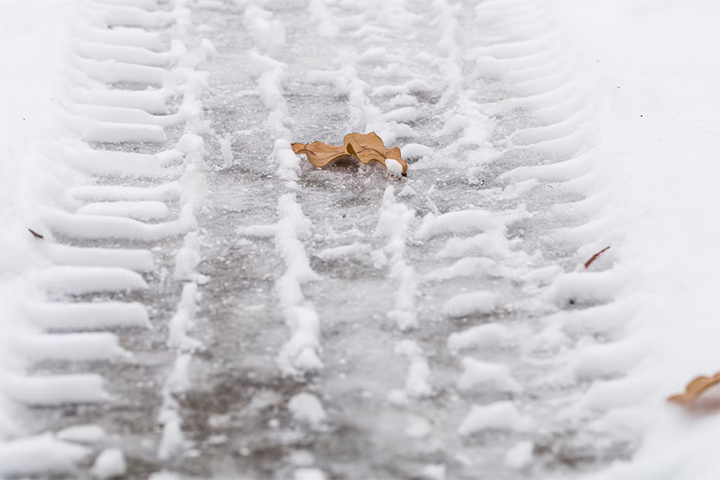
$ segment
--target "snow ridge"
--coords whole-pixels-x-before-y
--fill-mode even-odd
[[[53,156],[73,169],[76,178],[64,184],[64,199],[51,208],[39,209],[34,250],[44,260],[18,284],[22,301],[10,303],[20,328],[12,349],[1,348],[21,360],[22,368],[44,360],[81,361],[129,361],[131,355],[119,347],[116,333],[81,331],[134,327],[146,328],[150,325],[145,307],[140,302],[82,301],[72,297],[99,292],[115,293],[149,289],[145,279],[136,272],[156,272],[152,252],[144,249],[80,247],[65,244],[74,240],[122,239],[148,241],[185,234],[185,245],[178,254],[175,279],[192,281],[185,285],[177,316],[171,321],[169,346],[178,352],[172,373],[165,384],[161,420],[164,426],[160,457],[173,453],[180,430],[179,412],[174,397],[187,388],[190,353],[200,345],[187,335],[196,305],[196,282],[204,278],[194,271],[199,261],[196,215],[204,203],[203,144],[197,133],[203,132],[201,94],[206,75],[194,69],[212,49],[208,44],[188,53],[182,41],[175,39],[167,51],[163,33],[151,33],[143,29],[175,27],[181,36],[188,11],[180,1],[169,11],[160,11],[154,2],[135,2],[138,6],[126,7],[108,1],[85,3],[73,19],[73,36],[67,35],[67,64],[61,66],[67,79],[65,109],[57,114],[69,133],[58,141]],[[111,401],[101,376],[91,373],[35,376],[0,373],[0,393],[19,405],[85,404]],[[0,476],[70,474],[78,461],[85,459],[94,449],[74,446],[75,437],[48,435],[20,438],[0,444]],[[186,133],[174,148],[154,154],[118,152],[92,148],[83,142],[120,143],[156,143],[166,141],[164,129],[185,121]],[[84,175],[114,176],[132,179],[171,180],[151,188],[101,185],[66,187],[84,179]],[[180,209],[177,219],[159,223],[147,223],[167,218],[171,210],[166,203],[178,200]],[[146,90],[111,88],[108,83],[131,83],[157,86]],[[176,113],[171,114],[165,102],[181,94],[183,99]],[[43,451],[44,462],[28,460]],[[5,427],[0,430],[0,439],[6,439]],[[68,333],[44,333],[49,330]]]
[[[256,92],[269,112],[266,123],[266,129],[275,139],[272,156],[277,165],[276,176],[285,182],[285,187],[291,191],[280,196],[277,208],[279,219],[275,226],[240,227],[238,233],[247,235],[274,236],[275,247],[285,263],[286,270],[275,283],[276,293],[287,325],[291,333],[289,339],[281,348],[277,357],[277,365],[283,374],[303,381],[323,369],[320,324],[320,319],[311,301],[305,298],[302,288],[305,283],[321,279],[311,268],[303,241],[312,235],[312,223],[304,214],[297,198],[300,187],[297,182],[300,171],[300,158],[292,151],[291,144],[293,137],[289,127],[293,124],[284,95],[283,86],[286,80],[286,65],[272,57],[280,54],[285,44],[285,27],[282,21],[273,18],[273,14],[254,2],[245,7],[243,23],[253,36],[257,47],[264,53],[252,52],[248,58],[251,69],[257,77]],[[319,397],[309,392],[300,392],[288,401],[287,407],[296,421],[311,428],[319,428],[326,418],[325,412]],[[298,469],[295,476],[310,474],[320,479],[324,478],[323,471],[316,469]]]

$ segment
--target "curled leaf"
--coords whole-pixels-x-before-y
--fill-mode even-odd
[[[720,384],[720,371],[711,377],[703,376],[697,377],[687,384],[686,389],[684,393],[670,396],[667,400],[672,402],[684,404],[691,402],[701,395],[704,392],[714,386]]]
[[[305,154],[312,165],[319,167],[323,167],[340,158],[351,156],[344,146],[337,146],[325,144],[318,141],[316,141],[309,144],[293,143],[292,146],[293,151],[297,154]]]
[[[344,146],[330,145],[317,141],[308,144],[292,143],[292,149],[297,154],[305,154],[312,165],[319,167],[323,167],[338,159],[345,157],[352,157],[365,164],[375,161],[387,167],[386,160],[391,159],[397,161],[402,167],[402,174],[405,175],[407,168],[406,162],[402,159],[399,147],[387,149],[377,133],[371,132],[367,134],[353,133],[347,134],[344,138]]]

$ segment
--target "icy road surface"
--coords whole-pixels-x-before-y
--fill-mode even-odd
[[[2,291],[19,326],[0,346],[29,366],[24,373],[0,371],[0,401],[20,405],[24,436],[0,427],[0,476],[46,475],[109,478],[445,479],[570,478],[593,475],[634,456],[645,427],[623,408],[642,397],[648,384],[624,384],[627,370],[640,362],[650,344],[645,338],[619,335],[640,309],[638,296],[622,295],[635,276],[628,264],[616,265],[616,244],[585,268],[582,264],[619,237],[600,211],[607,197],[598,189],[596,138],[599,106],[588,82],[575,67],[580,52],[570,47],[557,10],[538,0],[444,1],[210,1],[88,1],[69,30],[68,99],[64,121],[71,132],[56,152],[75,172],[61,203],[42,210],[32,240],[46,261],[23,282]],[[375,131],[389,147],[399,146],[409,165],[407,178],[378,167],[342,163],[320,170],[292,152],[291,142],[341,144],[345,133]],[[31,301],[14,300],[13,291],[31,292]]]

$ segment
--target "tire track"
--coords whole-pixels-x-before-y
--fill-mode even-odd
[[[149,475],[158,463],[152,452],[157,439],[153,411],[159,407],[165,427],[160,456],[164,461],[174,395],[180,394],[178,379],[187,376],[188,345],[173,342],[179,331],[187,330],[189,321],[171,320],[171,347],[179,353],[175,361],[162,345],[166,327],[157,320],[167,315],[179,283],[166,275],[172,264],[170,251],[157,245],[171,245],[174,237],[185,235],[185,245],[178,254],[175,280],[185,280],[195,268],[186,258],[189,249],[197,256],[197,215],[203,203],[203,146],[200,137],[203,75],[194,69],[207,55],[206,46],[188,53],[183,42],[176,39],[167,50],[165,31],[171,27],[188,41],[183,25],[187,10],[180,1],[169,10],[161,10],[154,1],[138,1],[122,7],[112,2],[85,3],[83,16],[78,19],[68,58],[70,79],[65,122],[74,139],[67,139],[55,155],[98,182],[68,190],[65,208],[45,210],[42,219],[44,239],[37,247],[48,260],[48,266],[27,281],[32,290],[24,292],[18,315],[40,331],[17,344],[26,349],[23,355],[34,364],[32,376],[9,379],[15,401],[33,409],[33,429],[54,431],[13,441],[0,447],[2,475],[87,475],[92,466],[93,475],[105,475],[108,469],[134,476]],[[153,144],[167,144],[166,128],[175,136],[183,124],[186,132],[175,147],[159,152]],[[192,284],[185,284],[180,309],[192,308]],[[162,407],[156,382],[163,383],[165,365],[174,363],[171,376],[165,382]],[[175,113],[170,113],[167,104],[178,96],[182,97]],[[43,461],[30,461],[28,454],[35,458],[44,451]]]

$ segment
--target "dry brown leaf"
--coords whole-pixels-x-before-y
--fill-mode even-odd
[[[720,371],[711,377],[703,376],[696,377],[686,386],[686,390],[683,394],[671,395],[667,400],[672,402],[684,404],[691,402],[701,395],[705,391],[714,386],[720,384]]]
[[[374,131],[367,134],[351,133],[345,136],[343,146],[330,145],[317,141],[308,144],[292,143],[292,149],[297,154],[305,154],[312,165],[319,167],[323,167],[338,159],[345,157],[352,157],[365,164],[373,161],[378,162],[387,167],[384,160],[389,159],[396,160],[402,167],[402,172],[405,176],[408,166],[401,156],[401,152],[398,147],[387,149],[378,135]]]
[[[612,247],[608,246],[595,254],[584,264],[585,269],[587,269],[600,255]]]
[[[341,146],[328,145],[318,141],[308,144],[294,143],[291,145],[293,150],[296,154],[305,154],[312,165],[319,167],[323,167],[327,165],[331,162],[340,158],[350,156],[345,147]]]

